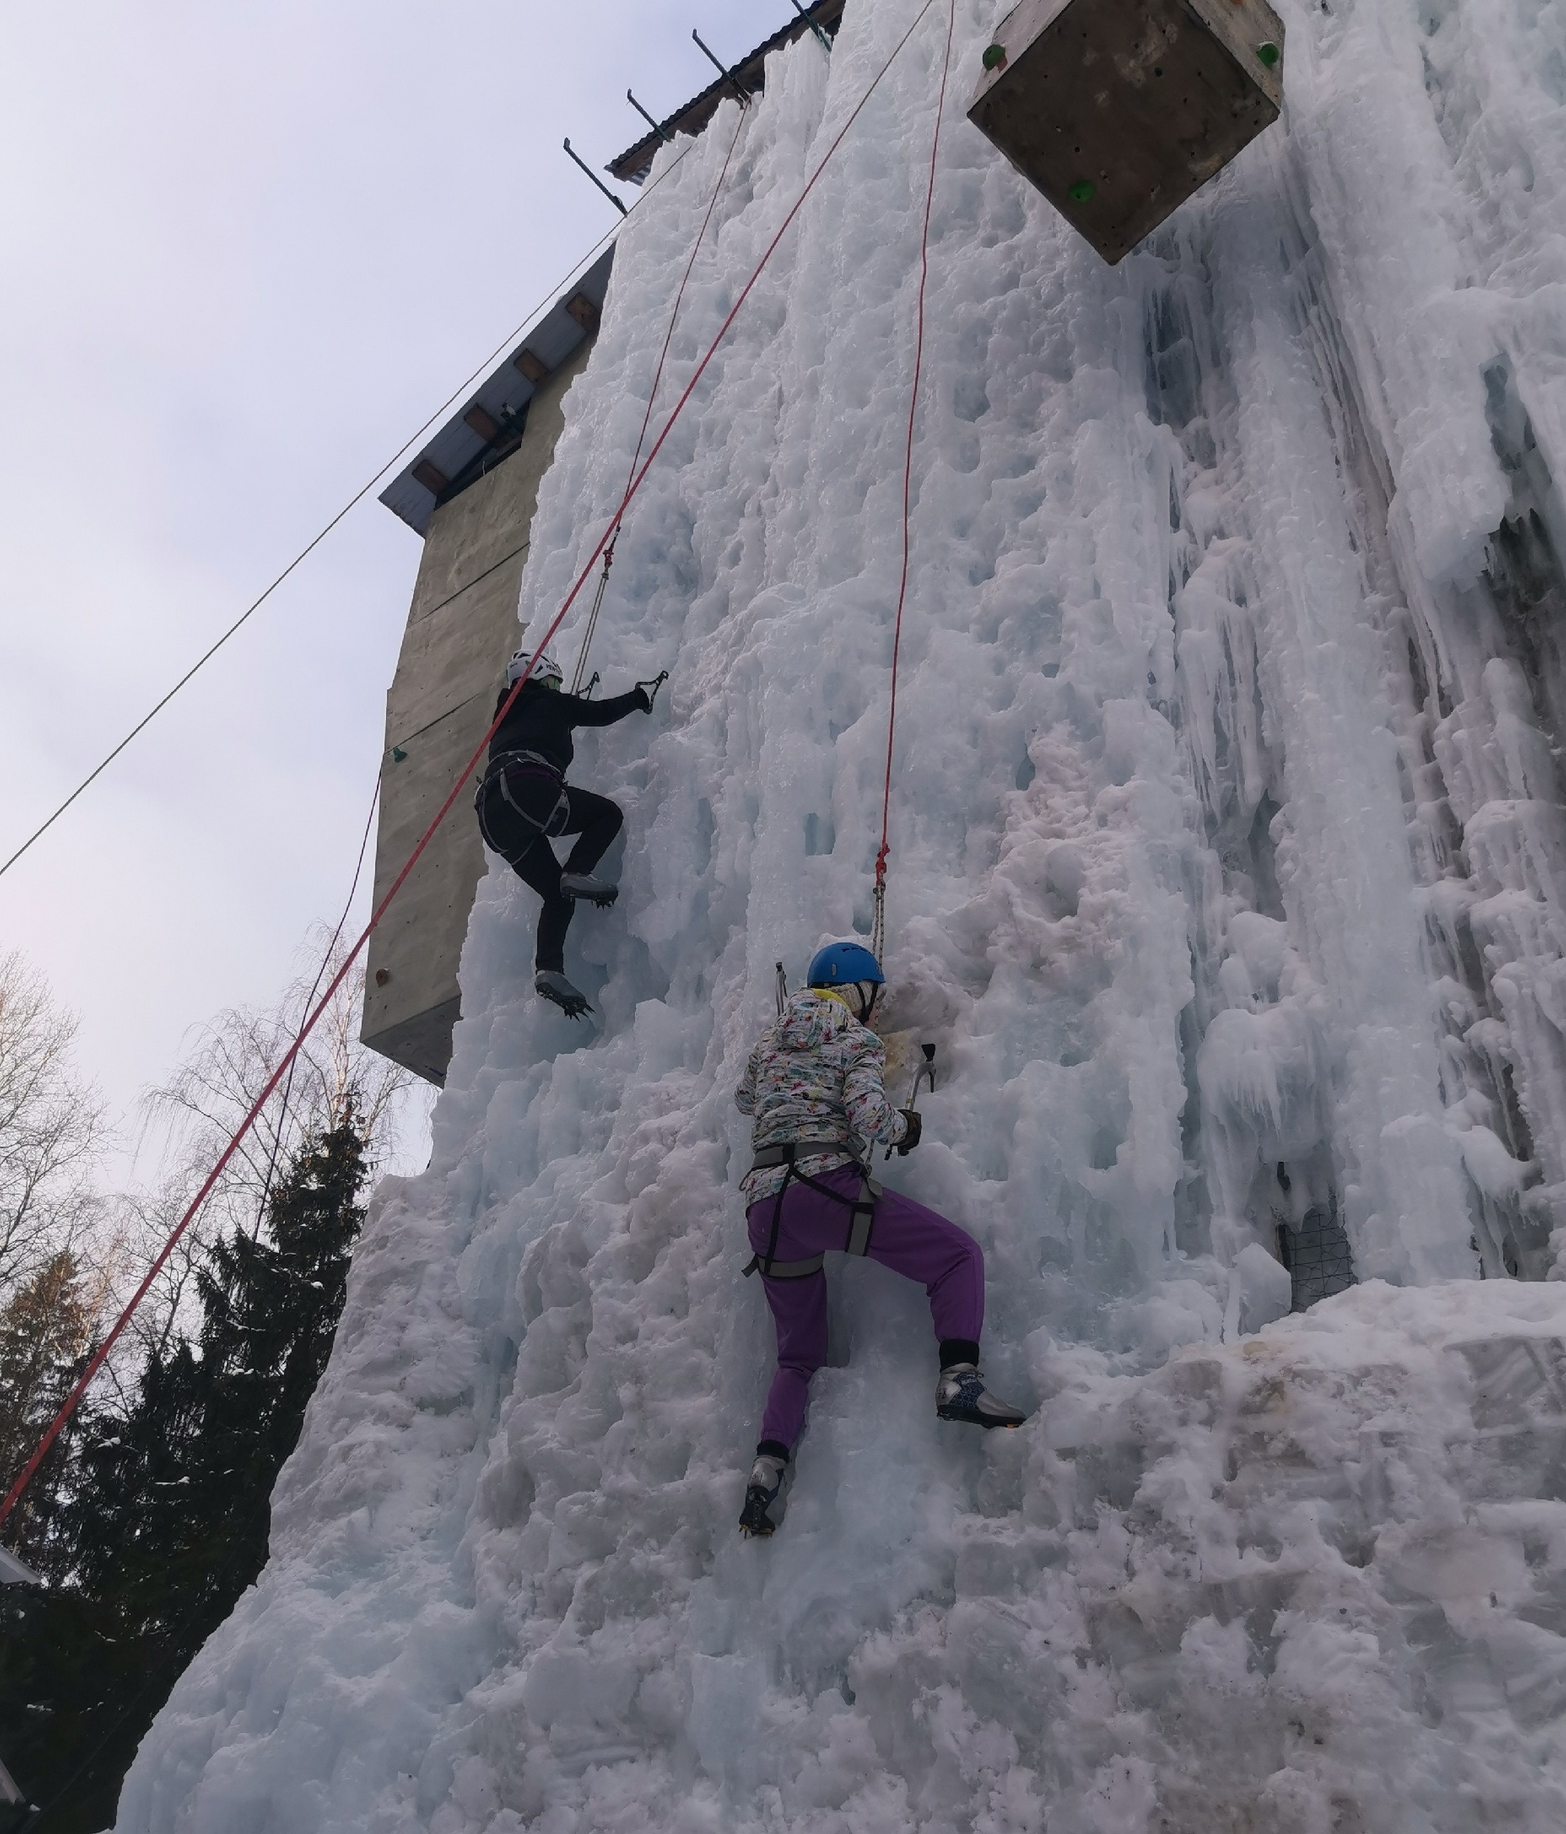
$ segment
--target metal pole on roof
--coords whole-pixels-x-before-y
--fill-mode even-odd
[[[722,63],[700,37],[694,28],[691,35],[694,41],[732,87],[742,107],[747,106],[751,95],[739,82],[733,71]]]
[[[568,137],[563,142],[565,152],[579,168],[625,217],[629,214],[627,207],[596,175],[591,169],[574,151]]]
[[[656,135],[666,143],[672,143],[672,138],[663,128],[637,100],[629,88],[626,93],[627,100],[648,124]]]
[[[804,20],[829,56],[831,52],[831,43],[823,30],[800,0],[792,0],[797,13]]]

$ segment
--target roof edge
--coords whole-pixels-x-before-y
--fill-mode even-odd
[[[840,24],[848,0],[814,0],[800,13],[686,104],[662,121],[656,132],[649,132],[609,163],[605,169],[619,181],[641,185],[649,172],[660,141],[672,140],[676,133],[698,134],[707,124],[723,99],[733,93],[733,81],[752,94],[763,90],[765,59],[773,52],[816,28],[834,36]]]

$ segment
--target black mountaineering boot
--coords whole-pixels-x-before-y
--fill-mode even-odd
[[[575,1019],[593,1010],[587,1000],[561,972],[539,969],[535,975],[535,992],[542,998],[561,1008],[567,1016]]]
[[[602,909],[614,904],[618,895],[618,887],[589,874],[563,871],[560,880],[562,895],[574,900],[588,900]]]
[[[1023,1411],[1007,1404],[989,1391],[977,1366],[979,1344],[966,1340],[946,1340],[941,1343],[941,1371],[938,1381],[936,1401],[938,1418],[990,1428],[1014,1428],[1023,1424],[1027,1416]]]
[[[757,1455],[751,1471],[739,1524],[742,1534],[747,1537],[771,1537],[776,1527],[767,1513],[779,1495],[789,1455],[787,1448],[774,1441],[762,1441],[757,1448]]]

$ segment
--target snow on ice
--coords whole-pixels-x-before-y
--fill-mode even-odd
[[[657,713],[582,743],[577,774],[626,806],[620,906],[577,919],[566,966],[599,1011],[578,1029],[531,996],[532,896],[503,868],[482,885],[463,961],[464,1012],[427,1174],[382,1188],[330,1367],[275,1498],[271,1564],[175,1690],[126,1782],[120,1834],[602,1834],[623,1829],[1020,1834],[1551,1832],[1566,1822],[1566,1288],[1553,1282],[1566,1238],[1566,854],[1556,749],[1565,725],[1566,13],[1525,0],[1337,0],[1289,5],[1286,118],[1115,272],[1104,268],[962,118],[999,6],[962,0],[935,199],[894,811],[887,1027],[900,1078],[933,1039],[942,1073],[919,1152],[885,1173],[972,1230],[988,1256],[987,1370],[1037,1414],[1014,1436],[939,1425],[924,1297],[865,1262],[833,1269],[835,1364],[820,1374],[781,1532],[743,1544],[734,1527],[772,1347],[761,1294],[740,1277],[746,1131],[730,1097],[782,957],[796,976],[822,936],[869,929],[922,200],[946,12],[938,0],[842,146],[679,422],[627,520],[593,657],[609,688],[669,668]],[[625,478],[672,295],[737,121],[728,104],[624,231],[602,332],[540,499],[520,616],[539,630],[601,531]],[[672,401],[819,155],[913,16],[917,0],[853,0],[830,61],[810,37],[772,58],[693,276],[661,400]],[[1359,1284],[1295,1316],[1278,1246],[1346,1245]]]

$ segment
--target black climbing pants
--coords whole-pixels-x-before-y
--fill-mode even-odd
[[[566,785],[543,770],[511,769],[503,792],[498,776],[490,782],[478,804],[480,830],[484,839],[544,901],[538,927],[535,961],[536,969],[562,972],[564,943],[575,903],[561,892],[561,872],[590,873],[611,845],[623,824],[623,813],[613,801],[589,791]],[[550,845],[551,836],[578,835],[563,868]]]

